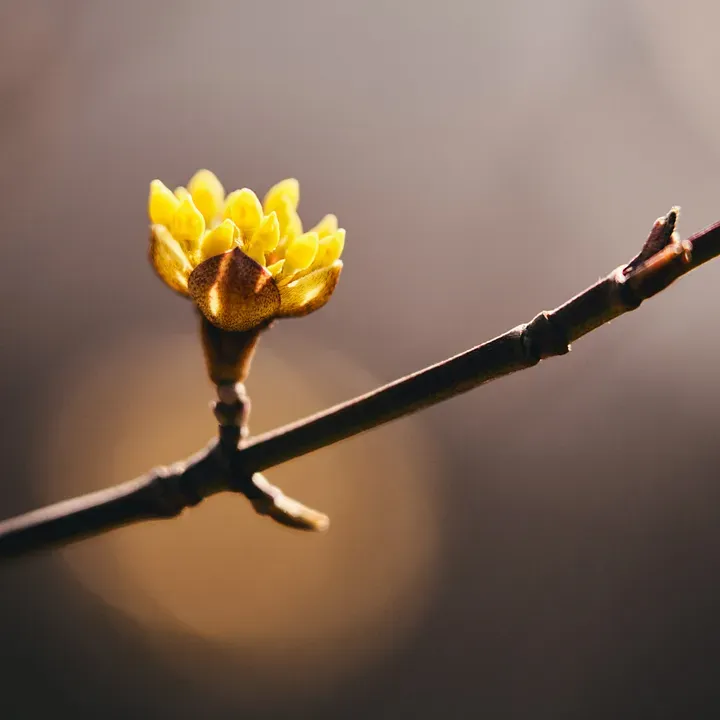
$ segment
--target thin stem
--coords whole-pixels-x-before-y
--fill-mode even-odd
[[[217,491],[232,490],[246,495],[257,511],[287,525],[309,529],[325,529],[328,518],[286,497],[257,472],[453,397],[489,381],[537,364],[540,360],[569,352],[570,343],[613,319],[632,310],[683,275],[720,254],[720,222],[681,242],[675,232],[676,208],[657,220],[638,256],[553,311],[539,313],[530,323],[518,326],[484,344],[335,407],[247,441],[243,440],[248,407],[243,385],[234,385],[245,378],[257,336],[246,342],[236,334],[223,335],[204,327],[204,334],[221,353],[216,358],[206,350],[209,372],[219,386],[220,403],[216,408],[221,426],[220,440],[185,462],[161,469],[128,483],[0,523],[0,557],[16,556],[37,549],[57,545],[144,519],[171,517]],[[233,398],[222,396],[232,387]],[[242,361],[233,358],[233,352],[240,352]]]
[[[454,357],[402,378],[366,394],[265,434],[250,439],[235,457],[237,472],[260,471],[321,448],[440,402],[487,382],[537,363],[539,358],[529,356],[525,340],[525,326],[520,326],[501,336]]]

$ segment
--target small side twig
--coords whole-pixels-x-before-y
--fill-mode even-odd
[[[250,401],[243,383],[217,385],[219,401],[214,404],[214,412],[219,424],[219,442],[217,450],[227,489],[243,494],[247,497],[258,514],[266,515],[281,524],[297,529],[323,531],[329,526],[329,519],[326,515],[307,507],[298,501],[288,497],[277,487],[270,484],[264,476],[258,472],[244,472],[236,468],[235,459],[249,433],[248,422],[250,407]]]
[[[247,496],[257,511],[293,527],[321,529],[327,526],[327,518],[286,497],[258,472],[447,399],[505,375],[536,365],[542,359],[567,353],[572,342],[613,319],[632,310],[683,275],[720,254],[720,222],[681,242],[676,233],[677,209],[673,208],[667,215],[656,221],[641,251],[633,259],[553,311],[539,313],[531,322],[518,326],[488,342],[352,400],[253,439],[245,440],[249,404],[242,384],[229,383],[226,377],[216,377],[220,402],[215,407],[220,424],[219,440],[186,461],[156,471],[128,483],[52,506],[0,523],[0,557],[16,556],[40,548],[55,546],[142,520],[173,517],[209,495],[229,489]],[[254,348],[254,340],[248,344],[247,364]]]

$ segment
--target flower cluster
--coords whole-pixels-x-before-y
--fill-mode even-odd
[[[246,331],[275,318],[303,316],[323,306],[334,292],[342,267],[341,257],[346,231],[339,229],[335,215],[326,215],[312,230],[304,231],[297,209],[299,200],[299,185],[296,179],[287,179],[273,186],[261,202],[252,190],[245,188],[227,194],[217,177],[209,170],[199,170],[185,187],[179,187],[173,192],[158,179],[151,182],[148,209],[151,222],[150,259],[158,275],[174,290],[191,298],[209,321],[223,330]]]

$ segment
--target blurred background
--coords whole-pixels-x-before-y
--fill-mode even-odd
[[[200,166],[214,169],[228,189],[247,186],[261,192],[288,175],[301,179],[301,215],[309,225],[333,211],[348,231],[343,278],[331,304],[307,320],[281,322],[262,339],[250,382],[253,431],[267,430],[470,347],[563,302],[637,253],[655,218],[680,203],[683,236],[720,218],[720,100],[716,75],[720,54],[715,36],[720,6],[707,0],[546,0],[225,2],[3,0],[0,4],[0,268],[1,517],[119,482],[197,450],[214,432],[207,383],[191,308],[156,280],[146,260],[148,182],[182,185]],[[130,529],[0,568],[0,718],[11,720],[58,715],[79,718],[504,718],[715,717],[718,709],[720,513],[717,475],[720,335],[714,327],[720,264],[711,263],[640,309],[578,342],[572,353],[432,409],[267,472],[270,481],[332,517],[328,535],[295,534],[254,515],[242,497],[217,496],[175,520]]]

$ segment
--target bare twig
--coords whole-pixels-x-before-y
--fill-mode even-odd
[[[673,208],[666,216],[657,220],[640,253],[632,260],[553,311],[540,313],[528,324],[520,325],[484,344],[335,407],[250,440],[244,440],[243,430],[248,408],[243,386],[228,385],[229,378],[217,378],[220,402],[215,408],[221,424],[220,439],[184,462],[156,470],[129,483],[58,504],[0,523],[0,557],[14,556],[38,549],[62,544],[141,520],[172,517],[217,491],[231,490],[248,496],[256,510],[286,524],[309,529],[323,529],[328,519],[287,498],[258,472],[447,399],[489,381],[537,364],[540,360],[569,352],[570,343],[622,314],[637,308],[641,302],[668,287],[674,280],[720,254],[720,222],[681,242],[676,234],[677,208]],[[230,399],[222,394],[233,388]],[[254,342],[248,344],[251,354]]]

